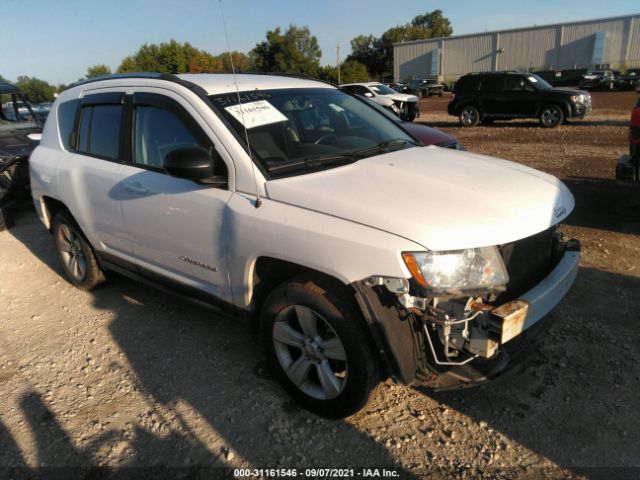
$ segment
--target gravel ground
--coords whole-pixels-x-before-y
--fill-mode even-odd
[[[87,468],[108,467],[118,475],[211,477],[221,467],[388,467],[404,477],[459,478],[637,478],[640,474],[640,351],[638,347],[640,311],[640,190],[618,188],[612,180],[616,158],[625,152],[628,116],[636,97],[634,93],[594,93],[594,115],[553,130],[541,130],[530,120],[463,129],[444,113],[447,98],[423,100],[423,121],[439,126],[457,136],[469,150],[519,161],[562,177],[576,195],[578,207],[563,230],[583,243],[583,258],[575,286],[554,314],[554,323],[544,343],[522,365],[488,385],[465,391],[438,394],[385,382],[369,408],[342,422],[320,419],[295,406],[265,371],[257,338],[242,321],[169,296],[118,276],[91,294],[76,290],[62,279],[50,238],[29,206],[24,206],[13,228],[0,235],[0,477],[34,477],[33,468],[46,477],[70,478],[106,472]],[[84,467],[85,471],[53,469],[47,467]]]

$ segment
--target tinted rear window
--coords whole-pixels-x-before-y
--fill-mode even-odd
[[[97,105],[83,108],[79,136],[78,150],[84,152],[94,155],[110,159],[117,159],[119,151],[120,128],[122,113],[122,105]]]
[[[77,98],[60,104],[58,108],[58,121],[61,141],[65,149],[70,149],[73,147],[70,143],[70,135],[74,126],[75,118],[79,101]]]
[[[471,76],[463,76],[456,82],[454,88],[453,92],[464,92],[473,90],[476,83],[478,79]]]
[[[495,92],[502,91],[504,86],[504,76],[491,76],[484,78],[479,89],[484,92]]]

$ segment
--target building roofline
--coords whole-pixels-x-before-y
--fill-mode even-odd
[[[476,36],[497,34],[540,29],[589,23],[617,20],[635,17],[640,17],[640,13],[634,13],[620,16],[582,20],[569,22],[562,22],[551,24],[537,25],[533,25],[526,27],[521,27],[510,29],[486,31],[445,37],[441,37],[425,39],[394,43],[393,47],[406,45],[440,41],[441,40],[448,40],[472,37]]]

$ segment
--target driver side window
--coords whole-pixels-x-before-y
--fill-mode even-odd
[[[163,161],[166,155],[173,150],[186,147],[201,146],[198,142],[178,117],[172,112],[166,109],[153,106],[137,106],[135,110],[134,131],[134,156],[133,160],[135,164],[161,169],[163,168]]]

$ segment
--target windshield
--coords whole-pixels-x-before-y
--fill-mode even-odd
[[[333,88],[298,88],[240,92],[242,110],[238,104],[238,95],[234,93],[209,96],[215,108],[233,127],[243,142],[245,138],[242,120],[246,126],[254,160],[271,176],[300,174],[334,167],[386,152],[416,145],[415,140],[399,126],[385,116],[377,114],[366,102]]]
[[[526,78],[540,90],[546,90],[554,88],[547,82],[539,76],[535,74],[528,74],[527,73]]]
[[[381,95],[386,95],[399,93],[392,89],[382,84],[375,84],[373,85],[369,85],[369,88],[373,90],[376,94]]]
[[[640,73],[640,69],[628,69],[624,71],[623,75],[630,76],[636,76]]]

